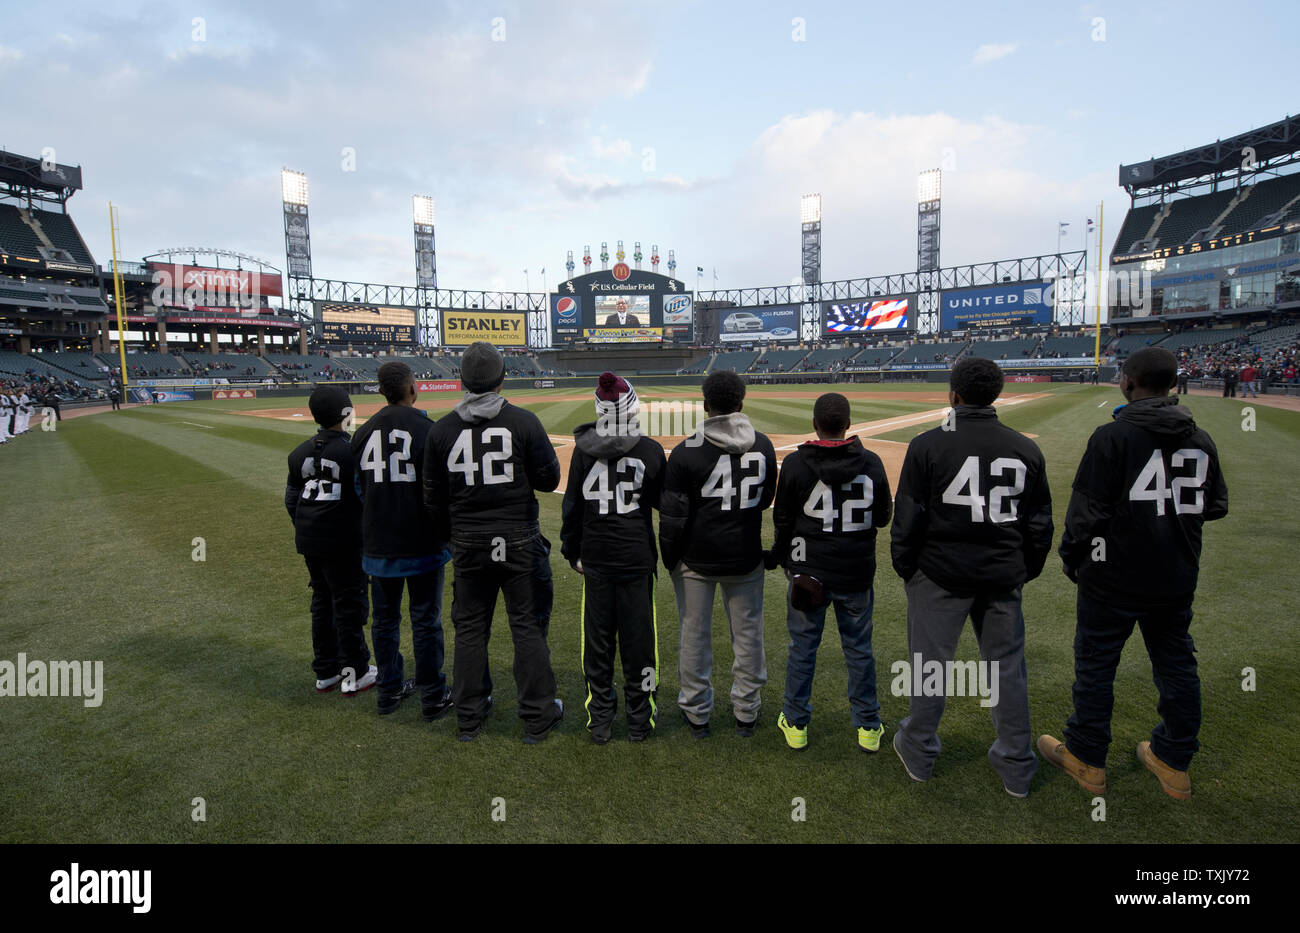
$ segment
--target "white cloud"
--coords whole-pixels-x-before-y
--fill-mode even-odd
[[[590,141],[591,149],[596,158],[604,158],[622,160],[632,156],[632,144],[627,138],[616,139],[608,143],[603,142],[600,136],[593,136]]]
[[[19,62],[24,58],[23,53],[20,49],[0,46],[0,66],[12,62]]]
[[[1018,43],[991,43],[980,45],[974,53],[972,63],[978,66],[982,66],[1009,56],[1018,49]]]

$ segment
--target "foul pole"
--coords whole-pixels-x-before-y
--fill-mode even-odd
[[[120,267],[118,243],[119,239],[119,226],[116,208],[109,202],[110,232],[114,278],[114,288],[118,334],[119,354],[123,401],[126,402],[126,390],[129,384],[125,358],[125,329],[123,316],[124,296],[123,282]]]
[[[1098,241],[1097,252],[1098,256],[1097,299],[1097,305],[1095,329],[1094,365],[1099,367],[1100,361],[1100,331],[1102,300],[1103,294],[1108,294],[1108,283],[1104,282],[1102,277],[1104,222],[1104,202],[1100,202],[1098,213]]]

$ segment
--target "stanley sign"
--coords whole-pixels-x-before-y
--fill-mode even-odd
[[[443,309],[441,313],[441,337],[443,346],[467,346],[476,341],[485,341],[497,346],[520,347],[527,346],[524,312],[504,311],[457,310]]]

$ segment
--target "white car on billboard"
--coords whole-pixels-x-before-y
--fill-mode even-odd
[[[753,313],[740,311],[732,313],[725,318],[723,324],[723,332],[728,333],[740,333],[763,332],[765,328],[762,319]]]

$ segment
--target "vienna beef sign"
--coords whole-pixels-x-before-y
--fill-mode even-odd
[[[485,341],[497,346],[527,346],[524,312],[505,311],[457,310],[445,309],[441,311],[441,337],[443,346],[466,346],[477,341]]]

